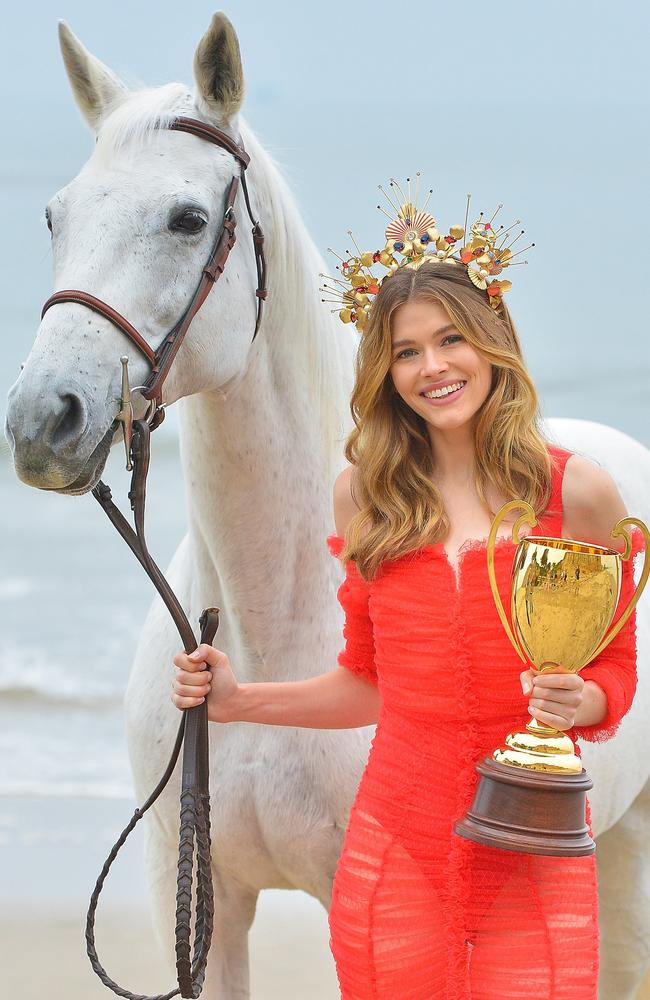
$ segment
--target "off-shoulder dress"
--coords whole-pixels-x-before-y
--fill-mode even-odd
[[[441,542],[383,564],[376,578],[368,584],[350,562],[338,596],[345,612],[344,645],[338,663],[380,687],[381,710],[368,761],[354,802],[334,882],[330,921],[331,943],[343,1000],[563,1000],[596,1000],[598,969],[597,891],[595,857],[559,858],[527,855],[478,845],[453,834],[453,825],[471,803],[477,783],[475,764],[502,742],[512,725],[528,718],[520,683],[522,664],[507,639],[496,612],[487,577],[485,541],[467,542],[460,551],[458,580]],[[569,735],[597,742],[612,737],[631,703],[637,683],[634,615],[608,648],[581,673],[607,693],[608,715],[598,726],[571,729]],[[552,497],[535,534],[562,535],[562,479],[569,452],[551,447],[553,463]],[[514,544],[505,537],[496,543],[495,562],[501,594],[508,595]],[[626,604],[634,586],[631,560],[625,564],[620,607]],[[327,540],[333,554],[339,556],[344,540],[334,535]]]

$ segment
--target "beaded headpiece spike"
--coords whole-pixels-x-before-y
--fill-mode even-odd
[[[354,323],[360,331],[365,327],[374,300],[383,282],[402,267],[416,269],[424,265],[460,264],[464,266],[471,281],[478,289],[486,292],[491,307],[496,310],[501,304],[503,294],[511,288],[511,282],[499,277],[505,268],[528,262],[513,260],[536,244],[512,252],[525,230],[513,233],[520,220],[507,227],[493,227],[494,220],[503,206],[499,204],[488,221],[481,212],[477,220],[467,230],[471,197],[467,196],[464,225],[452,225],[446,233],[438,229],[435,218],[427,209],[433,189],[429,190],[423,208],[417,208],[420,176],[417,172],[415,196],[411,199],[411,180],[407,177],[406,194],[394,177],[389,180],[390,193],[378,185],[391,210],[390,214],[380,204],[376,207],[390,220],[385,230],[386,244],[382,250],[362,251],[350,231],[348,231],[356,252],[347,251],[344,257],[329,249],[340,261],[336,268],[341,277],[319,276],[325,280],[320,290],[328,295],[321,301],[337,303],[336,311],[344,323]],[[386,273],[377,277],[372,270],[376,266],[384,267]]]

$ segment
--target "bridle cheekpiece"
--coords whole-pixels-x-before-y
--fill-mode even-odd
[[[144,384],[138,387],[143,397],[152,403],[146,416],[152,430],[165,419],[162,401],[163,385],[189,326],[224,269],[230,253],[236,242],[235,204],[240,183],[242,188],[247,212],[252,224],[252,236],[257,274],[257,312],[253,340],[256,336],[262,319],[262,307],[267,295],[264,237],[259,221],[252,212],[245,174],[250,158],[243,146],[222,130],[200,120],[186,117],[176,117],[168,124],[161,127],[175,131],[183,131],[216,145],[233,155],[240,165],[240,176],[234,173],[226,194],[222,225],[218,232],[196,289],[185,311],[156,349],[152,349],[145,339],[129,321],[110,305],[88,292],[72,289],[61,290],[53,294],[43,305],[41,319],[52,306],[62,303],[79,303],[103,316],[124,333],[146,359],[152,370]],[[131,464],[129,451],[132,414],[128,381],[128,362],[122,357],[122,405],[117,419],[123,422],[128,468]]]

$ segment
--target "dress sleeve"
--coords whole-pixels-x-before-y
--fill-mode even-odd
[[[338,656],[338,663],[357,675],[376,684],[377,680],[373,627],[368,608],[369,598],[369,585],[359,574],[353,561],[345,565],[346,576],[338,591],[338,599],[345,613],[343,633],[345,645]],[[344,540],[338,536],[332,534],[327,540],[328,546],[332,554],[338,557],[343,548]]]
[[[631,707],[637,684],[636,659],[636,612],[634,612],[616,637],[605,650],[580,672],[583,679],[593,681],[605,692],[607,699],[607,714],[601,722],[588,726],[575,726],[572,732],[574,736],[590,742],[604,742],[614,736],[621,721]],[[634,531],[633,536],[633,554],[622,566],[622,580],[619,610],[626,608],[635,590],[633,557],[642,547],[641,533]],[[619,618],[620,614],[615,616],[614,622]]]

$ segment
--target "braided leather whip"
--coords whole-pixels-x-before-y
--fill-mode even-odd
[[[88,954],[92,967],[103,983],[119,996],[132,1000],[169,1000],[173,997],[198,998],[202,990],[213,928],[213,892],[210,861],[209,770],[207,703],[184,711],[171,757],[162,778],[143,806],[136,809],[130,821],[111,850],[98,878],[90,901],[85,932]],[[173,772],[182,746],[183,750],[181,789],[179,851],[176,905],[176,962],[178,989],[152,997],[127,991],[109,977],[99,960],[95,946],[94,923],[98,900],[108,872],[120,849],[138,822],[163,791]],[[186,652],[191,654],[197,647],[195,636],[178,600],[147,549],[144,532],[146,485],[150,453],[150,427],[145,420],[134,420],[131,448],[133,471],[129,496],[134,517],[135,531],[112,501],[110,488],[100,481],[92,492],[114,525],[130,547],[152,581],[174,620]],[[209,607],[200,617],[201,642],[211,644],[218,628],[219,610]],[[194,944],[191,948],[191,932],[194,858],[195,852],[197,877]]]

